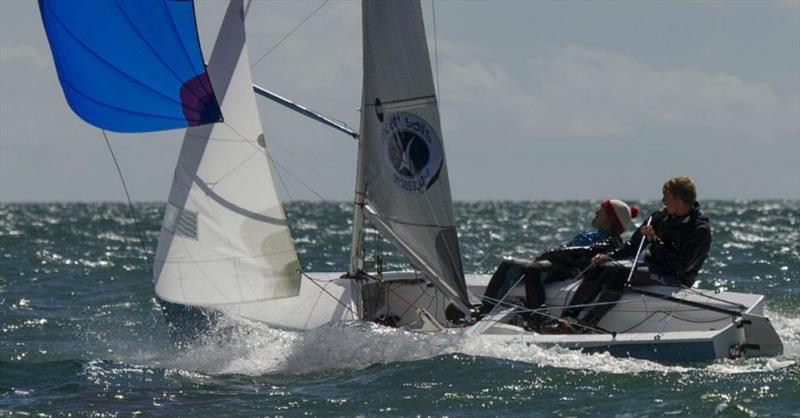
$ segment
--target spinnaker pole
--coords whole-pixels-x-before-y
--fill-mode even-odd
[[[257,85],[252,84],[254,92],[260,95],[312,119],[331,127],[339,131],[347,134],[355,139],[359,139],[359,134],[343,122],[335,120],[307,107],[303,106],[275,93]]]

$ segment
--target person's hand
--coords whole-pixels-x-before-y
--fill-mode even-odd
[[[611,257],[608,256],[604,254],[597,254],[591,259],[591,263],[595,266],[598,266],[603,264],[609,261],[611,261]]]
[[[642,234],[648,241],[652,241],[656,239],[657,237],[655,230],[653,226],[647,225],[645,225],[640,228],[640,230]]]

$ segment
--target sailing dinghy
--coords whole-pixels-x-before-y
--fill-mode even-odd
[[[463,333],[474,338],[521,341],[544,346],[560,346],[656,360],[696,361],[735,356],[777,355],[782,352],[781,342],[764,313],[763,295],[650,286],[631,290],[599,324],[605,333],[572,335],[544,335],[524,329],[519,306],[511,303],[522,288],[513,289],[501,308],[479,319],[472,308],[486,289],[488,275],[464,275],[452,203],[446,157],[421,8],[418,1],[363,1],[363,85],[359,134],[253,84],[246,44],[245,19],[250,2],[230,1],[207,66],[203,64],[191,1],[159,0],[113,2],[40,0],[39,5],[58,74],[69,105],[82,119],[101,128],[125,133],[186,128],[162,224],[153,271],[156,293],[171,320],[190,318],[185,312],[221,313],[265,323],[278,328],[305,330],[340,321],[372,321],[423,332]],[[255,101],[257,93],[359,138],[350,271],[317,273],[302,272],[278,194]],[[406,256],[415,271],[386,272],[365,262],[364,229],[367,221]],[[546,303],[533,314],[557,317],[579,283],[569,280],[546,285]]]

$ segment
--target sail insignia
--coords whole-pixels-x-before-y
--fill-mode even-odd
[[[59,79],[67,101],[74,112],[88,123],[104,129],[120,132],[146,132],[195,126],[222,121],[222,115],[204,63],[196,28],[194,5],[192,1],[161,0],[115,1],[75,0],[68,1],[39,0],[39,7]]]
[[[414,193],[423,193],[428,190],[437,178],[443,163],[443,150],[441,141],[433,128],[422,118],[412,113],[404,112],[399,112],[390,115],[383,122],[381,138],[385,146],[385,156],[388,164],[393,170],[392,176],[395,186],[404,191]]]

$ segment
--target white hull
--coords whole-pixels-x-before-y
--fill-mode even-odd
[[[626,293],[620,302],[598,325],[611,333],[567,335],[549,335],[529,332],[514,324],[515,314],[503,311],[492,318],[486,318],[471,327],[455,328],[476,337],[504,341],[522,341],[545,347],[556,346],[587,351],[608,351],[615,355],[663,361],[702,361],[741,355],[752,356],[777,355],[782,352],[782,345],[768,319],[764,317],[764,296],[733,292],[691,291],[651,285],[647,290],[725,309],[732,309],[732,303],[745,306],[744,315],[735,316],[647,296]],[[438,324],[450,324],[445,318],[446,300],[438,290],[410,272],[387,273],[380,284],[373,281],[361,282],[339,278],[341,273],[309,273],[303,278],[299,296],[260,302],[203,306],[208,309],[286,329],[307,330],[332,322],[360,319],[355,313],[360,311],[368,319],[421,331],[426,325],[417,310],[422,307]],[[577,286],[577,282],[563,281],[550,284],[546,287],[548,315],[558,316]],[[482,295],[490,276],[486,275],[466,275],[471,294]],[[510,298],[524,295],[520,286],[512,291]]]
[[[644,290],[674,298],[669,300],[627,292],[615,307],[599,322],[598,327],[609,332],[586,334],[556,335],[527,332],[507,323],[512,319],[510,314],[503,318],[488,318],[489,323],[479,323],[470,328],[479,330],[483,337],[501,339],[520,338],[529,343],[545,347],[556,346],[587,351],[607,351],[616,356],[642,358],[660,361],[702,361],[735,356],[774,356],[782,353],[782,343],[764,313],[764,296],[753,294],[680,289],[664,286],[647,286]],[[550,307],[546,314],[557,317],[561,312],[561,307],[568,304],[579,283],[575,281],[562,281],[546,285],[546,306]],[[471,276],[467,279],[473,292],[482,292],[488,282],[488,276]],[[744,307],[742,314],[737,316],[681,303],[675,300],[699,303],[723,310],[736,311],[738,306]],[[521,285],[511,291],[510,298],[525,296]]]

